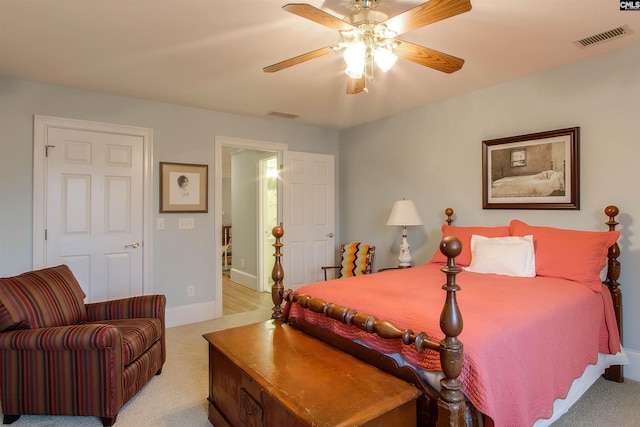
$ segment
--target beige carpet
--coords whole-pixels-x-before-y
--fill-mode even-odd
[[[208,374],[208,353],[207,344],[202,335],[209,332],[261,321],[270,318],[271,310],[258,310],[250,312],[235,314],[211,321],[167,329],[167,361],[160,376],[155,377],[130,401],[120,410],[115,427],[212,427],[207,418]],[[628,380],[621,384],[614,383],[599,379],[596,383],[570,411],[556,422],[552,427],[623,427],[640,426],[640,383]],[[21,427],[72,427],[77,426],[100,427],[101,423],[97,417],[23,416],[12,426]]]

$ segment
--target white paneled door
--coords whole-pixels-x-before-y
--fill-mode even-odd
[[[304,284],[323,280],[322,266],[334,264],[336,245],[334,237],[335,231],[335,221],[334,156],[320,154],[285,151],[283,158],[283,224],[284,230],[283,265],[285,273],[284,282],[285,288],[296,288]]]
[[[45,263],[49,266],[65,263],[70,267],[87,295],[87,302],[92,302],[143,294],[143,184],[144,178],[143,155],[143,140],[141,136],[49,127],[46,138],[46,191],[45,214],[46,220]]]

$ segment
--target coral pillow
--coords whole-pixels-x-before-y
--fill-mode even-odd
[[[455,236],[462,242],[462,250],[460,254],[456,259],[456,264],[459,266],[469,266],[471,262],[471,249],[470,247],[472,235],[478,235],[486,237],[506,237],[510,235],[510,230],[509,226],[486,227],[461,227],[444,224],[442,227],[442,237]],[[445,263],[448,261],[438,248],[430,262],[438,262]]]
[[[533,235],[534,239],[537,275],[557,277],[589,284],[591,288],[597,291],[601,291],[600,271],[606,266],[608,250],[616,241],[621,233],[617,231],[602,232],[573,230],[539,226],[532,226],[518,220],[512,220],[510,224],[511,235],[518,236]]]
[[[536,273],[535,266],[535,256],[533,236],[529,235],[524,237],[516,236],[489,238],[483,236],[473,235],[471,239],[471,247],[472,255],[471,264],[464,270],[480,273],[488,273],[519,277],[535,277]]]

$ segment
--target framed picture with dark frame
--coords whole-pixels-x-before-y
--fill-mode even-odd
[[[178,163],[160,162],[160,213],[208,213],[208,165]]]
[[[579,209],[579,127],[575,127],[483,141],[482,160],[483,190],[483,209]]]

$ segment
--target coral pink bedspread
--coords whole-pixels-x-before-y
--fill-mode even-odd
[[[464,364],[460,379],[464,382],[463,390],[475,407],[493,420],[496,426],[531,426],[537,419],[551,417],[554,399],[565,397],[573,380],[581,375],[586,366],[596,362],[598,352],[615,353],[621,348],[610,295],[604,285],[601,292],[595,292],[579,282],[547,277],[519,278],[462,271],[455,281],[462,287],[457,296],[464,323],[460,338],[464,345]],[[417,267],[306,285],[296,290],[301,294],[306,294],[390,321],[401,329],[410,328],[415,332],[425,331],[432,339],[440,340],[443,335],[438,325],[445,295],[441,287],[446,280],[440,264],[430,263]],[[304,309],[293,303],[289,317],[302,318],[350,339],[359,339],[380,352],[399,353],[412,364],[426,370],[440,370],[438,352],[417,353],[412,346],[404,346],[400,340],[383,340]]]

